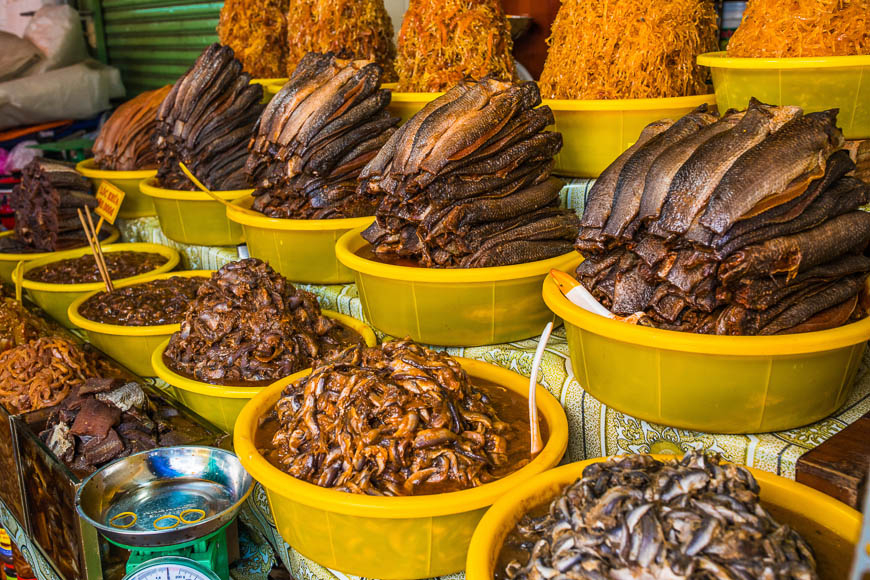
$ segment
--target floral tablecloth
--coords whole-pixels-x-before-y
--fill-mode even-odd
[[[752,435],[724,435],[690,431],[649,423],[609,408],[587,394],[574,377],[563,328],[554,331],[542,364],[542,383],[565,407],[569,419],[570,436],[566,462],[607,455],[644,452],[680,453],[692,448],[719,452],[729,460],[775,473],[794,479],[797,459],[805,452],[819,445],[870,410],[870,377],[867,372],[870,355],[865,355],[853,392],[842,409],[827,419],[799,429],[781,432]],[[218,248],[180,245],[165,239],[156,218],[142,218],[120,223],[121,234],[126,241],[163,243],[180,249],[185,267],[212,269],[239,258],[239,247]],[[258,486],[254,493],[250,511],[245,514],[245,519],[266,535],[282,560],[298,580],[341,580],[346,576],[328,570],[306,559],[284,544],[273,524],[264,491]],[[489,362],[529,376],[537,339],[483,347],[446,349],[449,353]],[[299,285],[318,296],[323,307],[364,320],[361,304],[354,284],[326,286]],[[563,204],[581,212],[591,180],[571,180],[562,191]]]

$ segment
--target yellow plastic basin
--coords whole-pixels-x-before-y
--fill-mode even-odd
[[[581,386],[602,403],[641,419],[678,428],[717,433],[754,433],[787,430],[814,422],[830,415],[844,403],[851,392],[870,332],[870,318],[835,329],[779,336],[716,336],[655,329],[616,321],[593,314],[573,304],[561,293],[549,275],[544,283],[543,297],[550,309],[564,320],[574,373]]]
[[[226,209],[229,220],[241,225],[250,256],[267,262],[280,274],[292,281],[313,284],[341,284],[354,282],[354,273],[336,259],[335,244],[341,236],[352,229],[368,227],[373,221],[374,217],[318,220],[285,219],[271,218],[261,214],[256,215],[233,208]],[[244,198],[234,202],[234,206],[250,209],[253,198]]]
[[[857,511],[812,488],[764,471],[748,468],[758,482],[762,504],[774,518],[796,530],[813,548],[822,580],[840,580],[846,578],[860,532],[861,516]],[[605,458],[596,458],[562,466],[542,474],[511,491],[496,502],[481,520],[475,532],[469,549],[466,570],[466,580],[493,580],[499,552],[506,537],[524,514],[539,506],[547,505],[568,485],[580,478],[585,467]],[[659,461],[675,460],[676,456],[654,455]]]
[[[554,174],[590,178],[599,176],[616,158],[636,141],[644,127],[653,122],[666,118],[677,119],[705,103],[712,105],[716,103],[715,95],[701,95],[684,97],[648,99],[581,100],[562,100],[544,99],[542,104],[550,106],[554,113],[555,125],[550,128],[563,134],[563,146],[556,158]]]
[[[87,336],[88,341],[138,375],[144,377],[156,376],[151,363],[151,357],[154,350],[180,328],[180,324],[172,324],[148,326],[129,326],[100,323],[85,318],[78,312],[84,301],[105,290],[101,289],[80,296],[70,304],[67,314],[71,324],[84,330]],[[208,277],[214,272],[209,270],[192,270],[149,275],[137,280],[115,285],[119,288],[141,284],[149,281],[174,277]]]
[[[22,287],[26,290],[31,299],[57,321],[69,329],[74,327],[68,316],[69,305],[81,296],[104,288],[103,282],[72,284],[60,284],[39,282],[26,279],[26,273],[35,268],[64,259],[75,258],[91,254],[91,249],[86,247],[60,252],[56,252],[46,257],[24,263],[19,272]],[[168,261],[150,272],[136,276],[116,280],[112,282],[120,283],[137,281],[151,275],[171,271],[179,262],[179,255],[177,251],[167,246],[149,243],[122,243],[101,246],[103,253],[126,251],[156,253],[165,256]]]
[[[169,338],[165,338],[151,354],[151,364],[157,377],[174,387],[176,395],[187,407],[224,431],[231,433],[238,417],[246,403],[267,387],[258,386],[254,387],[214,385],[185,377],[169,369],[163,361],[163,354],[169,343]],[[358,332],[363,338],[368,346],[375,346],[377,342],[376,336],[367,325],[351,317],[329,310],[322,310],[323,314]],[[291,376],[299,376],[298,373]]]
[[[92,181],[95,193],[103,180],[108,181],[126,193],[118,214],[120,218],[129,219],[155,215],[154,205],[151,199],[141,193],[139,185],[142,180],[156,176],[157,169],[149,170],[121,171],[103,170],[96,167],[94,158],[90,158],[79,162],[76,166],[76,170],[84,176]]]
[[[152,198],[163,233],[170,239],[180,243],[209,246],[231,246],[241,244],[244,240],[243,233],[240,225],[227,219],[225,206],[211,198],[205,192],[172,190],[161,188],[156,185],[156,178],[150,178],[141,182],[140,188],[143,194]],[[254,190],[214,191],[222,199],[233,201],[250,195]]]
[[[778,105],[798,105],[808,112],[839,108],[838,123],[847,139],[870,139],[870,55],[796,58],[728,58],[725,52],[714,52],[698,56],[698,64],[711,68],[714,88],[721,111],[729,108],[744,109],[752,96],[766,103]]]
[[[510,266],[467,269],[439,269],[408,267],[381,263],[361,257],[357,252],[370,245],[361,236],[361,228],[349,232],[340,238],[335,248],[338,259],[355,273],[356,282],[365,316],[375,327],[389,335],[397,337],[409,336],[420,343],[447,346],[476,346],[514,341],[536,336],[553,317],[540,297],[541,283],[551,268],[572,272],[582,259],[574,252],[546,260]]]
[[[36,253],[0,253],[0,281],[11,284],[15,283],[12,274],[19,262],[27,262],[34,260],[48,257],[53,255],[57,252],[38,252]],[[103,226],[110,233],[102,242],[103,245],[116,242],[120,236],[119,231],[111,225],[107,224]],[[10,231],[0,232],[0,238],[14,235],[14,231]]]
[[[289,79],[287,78],[254,78],[249,82],[252,84],[260,84],[263,88],[263,96],[262,103],[268,103],[280,89]]]
[[[394,92],[395,84],[385,84],[383,88],[388,88],[394,91],[391,96],[391,101],[388,107],[389,112],[394,115],[400,117],[402,124],[406,122],[430,102],[444,94],[443,92]]]
[[[283,539],[304,556],[322,565],[348,574],[385,580],[426,578],[458,572],[463,568],[470,539],[476,525],[486,509],[507,492],[559,463],[567,447],[568,427],[564,411],[556,399],[540,385],[536,395],[539,409],[550,428],[550,436],[540,454],[526,466],[502,479],[476,488],[438,495],[407,497],[379,497],[347,493],[314,485],[295,478],[272,466],[258,451],[254,439],[260,418],[271,412],[288,382],[301,378],[301,374],[281,381],[265,389],[242,410],[234,432],[234,448],[245,469],[266,489],[275,523]],[[478,361],[456,358],[471,377],[496,382],[524,395],[528,393],[529,379],[505,369]]]

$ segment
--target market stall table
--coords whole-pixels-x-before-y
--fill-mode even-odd
[[[859,371],[855,389],[848,401],[836,414],[814,424],[788,431],[750,435],[726,435],[688,431],[645,422],[607,407],[585,393],[573,375],[564,330],[559,328],[551,339],[542,362],[542,382],[568,410],[570,437],[566,461],[577,461],[593,457],[627,453],[679,453],[692,449],[721,453],[726,459],[771,472],[793,479],[798,458],[853,423],[870,410],[870,377],[867,372],[870,356],[866,355]],[[233,578],[265,578],[275,556],[282,561],[297,580],[343,580],[347,576],[326,569],[301,556],[284,543],[273,524],[264,490],[257,485],[242,516],[242,521],[250,526],[248,538],[242,545],[243,559],[232,571]],[[155,217],[119,221],[124,241],[161,243],[180,250],[184,269],[217,269],[227,263],[246,256],[245,247],[214,247],[182,245],[171,241],[164,237]],[[446,349],[450,354],[491,362],[529,377],[537,338],[504,344],[469,348],[454,347]],[[326,286],[298,285],[318,295],[322,307],[363,319],[362,309],[355,284]],[[580,212],[592,180],[571,180],[562,191],[563,204]],[[31,554],[33,549],[5,508],[0,505],[0,525],[6,526],[15,541]],[[39,577],[53,580],[56,576],[46,571]]]

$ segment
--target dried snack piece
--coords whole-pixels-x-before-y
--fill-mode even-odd
[[[247,259],[225,265],[200,287],[196,298],[190,305],[181,324],[181,330],[173,334],[164,353],[164,359],[173,370],[201,381],[217,384],[237,384],[271,382],[309,367],[313,362],[346,346],[361,341],[361,337],[323,315],[314,295],[296,288],[267,264],[257,259]]]
[[[405,14],[399,35],[396,67],[399,79],[398,90],[410,92],[433,92],[446,91],[465,79],[480,79],[489,76],[503,80],[512,80],[515,76],[515,66],[512,54],[513,44],[508,23],[500,2],[496,0],[411,0]]]
[[[708,93],[706,69],[696,64],[697,55],[718,49],[717,16],[713,3],[708,0],[670,0],[663,2],[651,2],[647,0],[564,0],[558,13],[548,42],[549,50],[540,81],[541,92],[544,98],[563,99],[623,99],[676,97]]]
[[[153,147],[153,139],[157,124],[156,113],[158,108],[171,89],[171,84],[158,89],[144,92],[120,105],[102,126],[93,147],[95,164],[101,170],[128,171],[157,168],[156,154]]]

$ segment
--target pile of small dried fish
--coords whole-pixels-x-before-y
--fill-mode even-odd
[[[607,579],[649,578],[729,580],[817,580],[816,563],[810,546],[792,529],[775,521],[759,502],[759,487],[751,473],[741,466],[720,463],[719,458],[691,451],[681,461],[661,462],[643,454],[619,457],[585,467],[582,478],[564,489],[550,504],[549,513],[539,518],[525,516],[508,542],[516,541],[529,556],[526,562],[516,560],[507,565],[506,576],[511,580]]]
[[[479,82],[463,82],[430,103],[397,131],[361,174],[361,187],[375,195],[384,196],[377,210],[377,221],[362,234],[380,258],[410,258],[427,267],[485,267],[530,262],[571,252],[579,221],[573,211],[559,208],[561,182],[550,177],[554,157],[562,147],[562,134],[542,130],[554,121],[552,111],[546,106],[535,108],[541,101],[536,83],[515,83],[486,79]]]
[[[797,107],[771,107],[753,100],[745,112],[728,111],[720,120],[702,107],[675,122],[665,121],[649,124],[636,143],[603,172],[589,193],[576,246],[587,258],[577,271],[579,281],[617,315],[646,313],[641,322],[662,328],[714,334],[772,334],[801,332],[836,327],[866,315],[862,292],[870,269],[870,259],[862,255],[870,240],[870,214],[857,209],[870,201],[870,186],[850,174],[856,166],[843,148],[844,139],[836,124],[836,110],[803,115]]]
[[[79,477],[86,476],[112,460],[156,447],[189,444],[205,441],[210,435],[203,427],[182,416],[164,401],[148,395],[139,384],[119,379],[90,379],[72,389],[70,393],[51,413],[40,437],[47,447]]]
[[[244,72],[232,49],[215,43],[206,48],[189,71],[177,81],[158,109],[155,139],[158,167],[158,182],[163,188],[194,191],[195,187],[179,168],[178,163],[182,162],[210,190],[234,190],[247,188],[247,180],[244,170],[248,144],[262,109],[263,88],[260,84],[250,84],[251,76]]]
[[[83,208],[95,208],[97,204],[96,198],[92,195],[91,182],[69,166],[59,162],[36,158],[23,169],[21,182],[14,187],[10,199],[10,204],[15,212],[15,242],[4,251],[52,251],[87,245],[76,210]]]
[[[154,136],[157,125],[156,114],[160,105],[171,90],[172,85],[167,85],[159,89],[144,92],[119,106],[102,127],[93,147],[95,165],[102,170],[129,171],[155,168],[157,164],[153,143]]]
[[[287,386],[275,407],[280,425],[273,439],[282,469],[294,477],[322,486],[353,493],[396,496],[457,490],[478,486],[495,478],[492,471],[508,462],[507,433],[509,426],[500,420],[486,396],[470,385],[467,374],[455,360],[443,353],[438,353],[407,340],[386,343],[376,348],[352,347],[326,360],[305,378]]]
[[[331,54],[308,53],[299,65],[290,80],[266,107],[253,140],[246,168],[256,189],[253,209],[271,217],[301,219],[343,218],[373,215],[377,199],[357,189],[357,179],[361,170],[375,155],[392,135],[399,120],[386,111],[391,92],[380,88],[382,68],[372,61],[343,61]]]
[[[182,322],[180,331],[173,334],[163,355],[171,368],[198,380],[215,384],[249,383],[267,381],[271,382],[311,366],[313,361],[339,350],[349,343],[343,339],[346,328],[322,315],[315,296],[308,292],[297,289],[265,263],[256,259],[247,259],[225,265],[200,287],[196,298],[190,305]]]

